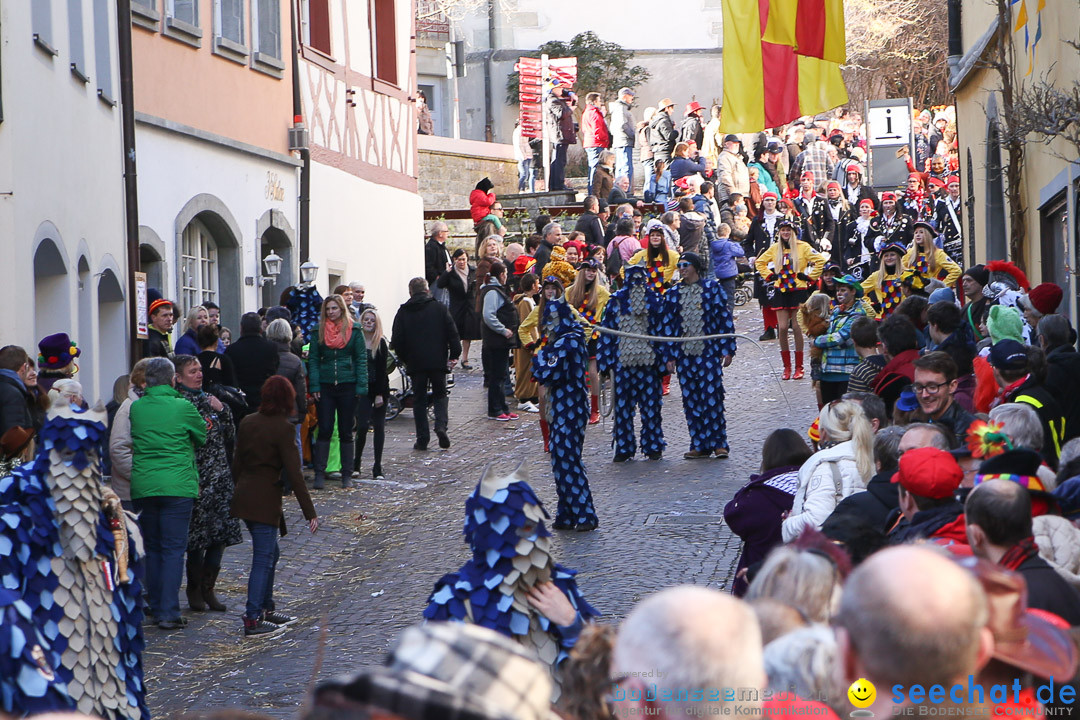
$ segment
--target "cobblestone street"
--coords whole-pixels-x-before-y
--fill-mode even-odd
[[[356,489],[343,490],[336,481],[312,496],[323,523],[315,536],[307,532],[294,499],[285,498],[290,533],[282,539],[276,586],[277,607],[302,619],[278,637],[244,640],[240,620],[251,558],[248,543],[227,550],[219,587],[230,609],[227,613],[184,613],[191,623],[184,631],[167,634],[147,627],[146,676],[151,709],[157,717],[236,705],[284,718],[295,714],[313,681],[382,662],[387,648],[402,628],[419,621],[429,592],[440,575],[458,568],[470,554],[462,536],[465,500],[489,461],[510,472],[520,460],[528,467],[533,487],[551,512],[556,504],[548,457],[542,451],[536,416],[525,413],[516,422],[498,423],[486,420],[478,348],[474,348],[476,370],[458,373],[450,401],[452,447],[447,451],[414,452],[411,410],[388,423],[384,468],[388,481],[370,481],[370,444]],[[723,504],[759,465],[761,441],[771,429],[788,426],[804,432],[816,413],[809,380],[779,384],[768,368],[779,364],[776,341],[762,344],[764,352],[741,340],[738,356],[726,375],[728,429],[732,454],[729,460],[686,461],[681,458],[689,444],[676,380],[662,408],[668,451],[660,462],[611,463],[609,421],[588,428],[584,454],[601,527],[592,533],[555,533],[554,557],[579,572],[579,587],[608,623],[619,621],[641,597],[667,586],[686,582],[720,588],[729,585],[739,542],[722,523]],[[754,302],[738,312],[738,330],[755,339],[761,332],[761,319]]]

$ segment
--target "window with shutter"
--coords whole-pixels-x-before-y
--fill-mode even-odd
[[[38,0],[31,4],[31,16],[33,39],[36,45],[50,54],[56,56],[57,52],[53,46],[52,29],[51,0]]]
[[[377,78],[393,85],[398,85],[396,33],[395,0],[374,0],[374,12],[375,26],[374,30],[375,56],[376,63],[375,74]]]
[[[332,55],[330,24],[329,0],[306,0],[304,5],[306,22],[306,39],[309,46],[327,55]]]
[[[95,63],[95,73],[98,96],[103,100],[111,105],[115,104],[112,82],[112,65],[110,21],[110,0],[93,0],[93,19]]]
[[[68,21],[70,52],[70,67],[73,74],[85,83],[89,81],[85,58],[83,16],[82,0],[68,0]]]

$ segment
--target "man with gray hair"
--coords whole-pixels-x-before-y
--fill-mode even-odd
[[[671,718],[700,717],[708,715],[761,714],[760,692],[766,684],[759,624],[749,605],[724,593],[702,587],[682,586],[662,591],[641,601],[621,624],[612,654],[611,671],[618,684],[613,693],[616,716],[651,715]]]
[[[549,260],[554,247],[563,245],[563,237],[561,225],[557,222],[548,222],[543,228],[541,233],[542,239],[540,244],[535,253],[534,271],[542,281],[544,277],[543,271]]]
[[[352,308],[357,319],[366,309],[374,309],[374,305],[363,301],[366,293],[366,289],[364,283],[357,281],[349,282],[349,286],[353,293],[353,299]]]
[[[195,406],[174,390],[176,371],[173,363],[166,358],[155,357],[147,361],[145,375],[146,393],[130,407],[130,426],[133,455],[131,475],[131,498],[138,513],[146,549],[146,586],[150,604],[149,611],[161,629],[176,630],[187,624],[180,614],[178,594],[182,578],[190,517],[199,491],[199,479],[194,451],[208,440],[206,425]]]
[[[880,550],[857,567],[844,584],[839,613],[834,619],[845,683],[867,680],[878,690],[867,708],[876,717],[890,717],[911,703],[905,694],[903,702],[894,705],[892,687],[900,684],[905,690],[917,684],[925,688],[962,683],[966,690],[969,675],[976,675],[993,652],[993,637],[987,625],[989,614],[986,596],[972,574],[943,554],[925,547],[910,545]]]
[[[434,288],[434,298],[445,305],[449,306],[449,293],[447,289],[436,287],[436,281],[441,274],[451,269],[451,259],[450,254],[445,244],[449,236],[449,229],[447,225],[439,220],[432,224],[430,237],[425,246],[425,277],[430,287]]]

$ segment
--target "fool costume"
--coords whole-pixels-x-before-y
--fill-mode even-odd
[[[560,529],[583,526],[590,530],[597,522],[582,456],[582,449],[589,412],[589,391],[587,381],[588,355],[584,332],[569,304],[562,298],[545,302],[541,324],[549,342],[539,349],[533,361],[533,377],[547,389],[547,400],[550,411],[550,455],[558,496],[558,507],[553,527]]]
[[[683,404],[690,437],[691,452],[711,453],[718,450],[729,451],[724,411],[723,365],[725,357],[734,357],[736,350],[734,338],[725,338],[664,344],[662,351],[667,361],[675,361],[683,397]],[[662,326],[664,335],[675,337],[710,335],[734,332],[733,318],[728,308],[724,290],[713,279],[704,279],[692,284],[678,284],[665,294]]]
[[[527,481],[527,476],[520,466],[512,474],[500,477],[490,466],[466,502],[465,536],[474,556],[459,571],[443,576],[436,584],[423,615],[428,620],[470,622],[499,632],[534,650],[540,660],[554,670],[575,644],[584,622],[600,614],[582,597],[575,580],[576,572],[554,562],[550,553],[551,539],[543,519],[549,517]],[[550,580],[563,591],[579,615],[570,626],[558,626],[533,608],[526,595],[532,587]]]
[[[598,341],[597,362],[599,372],[613,372],[615,394],[613,440],[616,458],[632,457],[636,451],[634,424],[635,409],[641,409],[641,452],[649,457],[662,453],[666,446],[663,434],[661,415],[663,361],[654,342],[602,333]],[[648,272],[643,266],[628,266],[625,271],[625,285],[609,299],[601,323],[601,327],[641,335],[659,335],[661,314],[663,310],[663,296],[648,287]]]
[[[143,554],[141,534],[133,517],[122,511],[118,497],[101,483],[100,455],[106,417],[104,410],[79,410],[64,399],[55,401],[40,435],[37,458],[0,480],[0,633],[0,710],[17,715],[54,711],[74,711],[111,720],[149,718],[144,696],[141,654],[143,649],[140,560]]]

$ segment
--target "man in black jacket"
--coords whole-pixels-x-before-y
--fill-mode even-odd
[[[1038,343],[1046,355],[1047,373],[1043,386],[1047,392],[1057,399],[1065,410],[1065,424],[1062,442],[1066,442],[1080,435],[1080,356],[1075,347],[1075,334],[1067,318],[1063,315],[1049,314],[1039,320],[1037,327]]]
[[[231,361],[234,367],[238,385],[245,394],[249,413],[257,411],[261,403],[261,388],[266,379],[277,373],[279,365],[279,356],[276,343],[264,338],[262,332],[262,318],[256,313],[246,313],[241,317],[240,330],[241,336],[226,348],[225,354]]]
[[[442,222],[435,222],[432,226],[431,235],[425,246],[425,278],[428,282],[430,287],[434,288],[433,293],[438,301],[448,305],[449,301],[448,290],[435,287],[438,277],[451,268],[451,256],[445,245],[449,235],[448,226]]]
[[[604,246],[605,228],[599,215],[600,209],[600,201],[596,196],[588,195],[583,202],[584,213],[579,218],[575,225],[574,230],[584,233],[587,244],[591,246],[595,245]]]
[[[544,268],[550,259],[551,252],[555,246],[561,246],[563,243],[563,237],[561,225],[557,222],[549,222],[543,228],[541,232],[542,238],[541,242],[536,251],[534,265],[535,273],[542,281]]]
[[[0,349],[0,437],[13,428],[36,429],[30,409],[32,398],[25,383],[28,372],[32,366],[29,356],[22,347],[10,345]],[[1,460],[4,453],[0,453]]]
[[[678,140],[678,134],[675,129],[671,115],[676,104],[669,98],[664,98],[658,104],[657,111],[650,124],[649,128],[650,144],[654,154],[654,160],[664,160],[667,164],[671,160],[673,149]]]
[[[430,439],[430,432],[427,415],[428,399],[428,387],[430,383],[435,415],[435,430],[441,448],[449,448],[448,421],[447,374],[456,364],[461,352],[461,344],[455,324],[447,308],[431,296],[427,281],[423,278],[413,278],[409,283],[410,300],[400,306],[393,323],[391,347],[406,367],[411,381],[414,398],[413,410],[416,433],[415,450],[426,450]]]
[[[1072,626],[1080,624],[1080,594],[1056,570],[1040,557],[1033,535],[1031,495],[1027,489],[1016,482],[999,478],[985,480],[976,486],[968,496],[965,505],[966,530],[973,554],[1023,575],[1028,589],[1028,606],[1055,613]],[[1010,454],[1010,452],[987,461],[979,471],[983,474],[989,463]],[[1036,470],[1039,463],[1038,454],[1029,451]]]
[[[177,311],[175,305],[170,301],[162,297],[160,292],[151,288],[148,292],[148,336],[145,348],[146,357],[168,357],[172,355],[172,346],[169,340],[169,335],[176,320]]]

